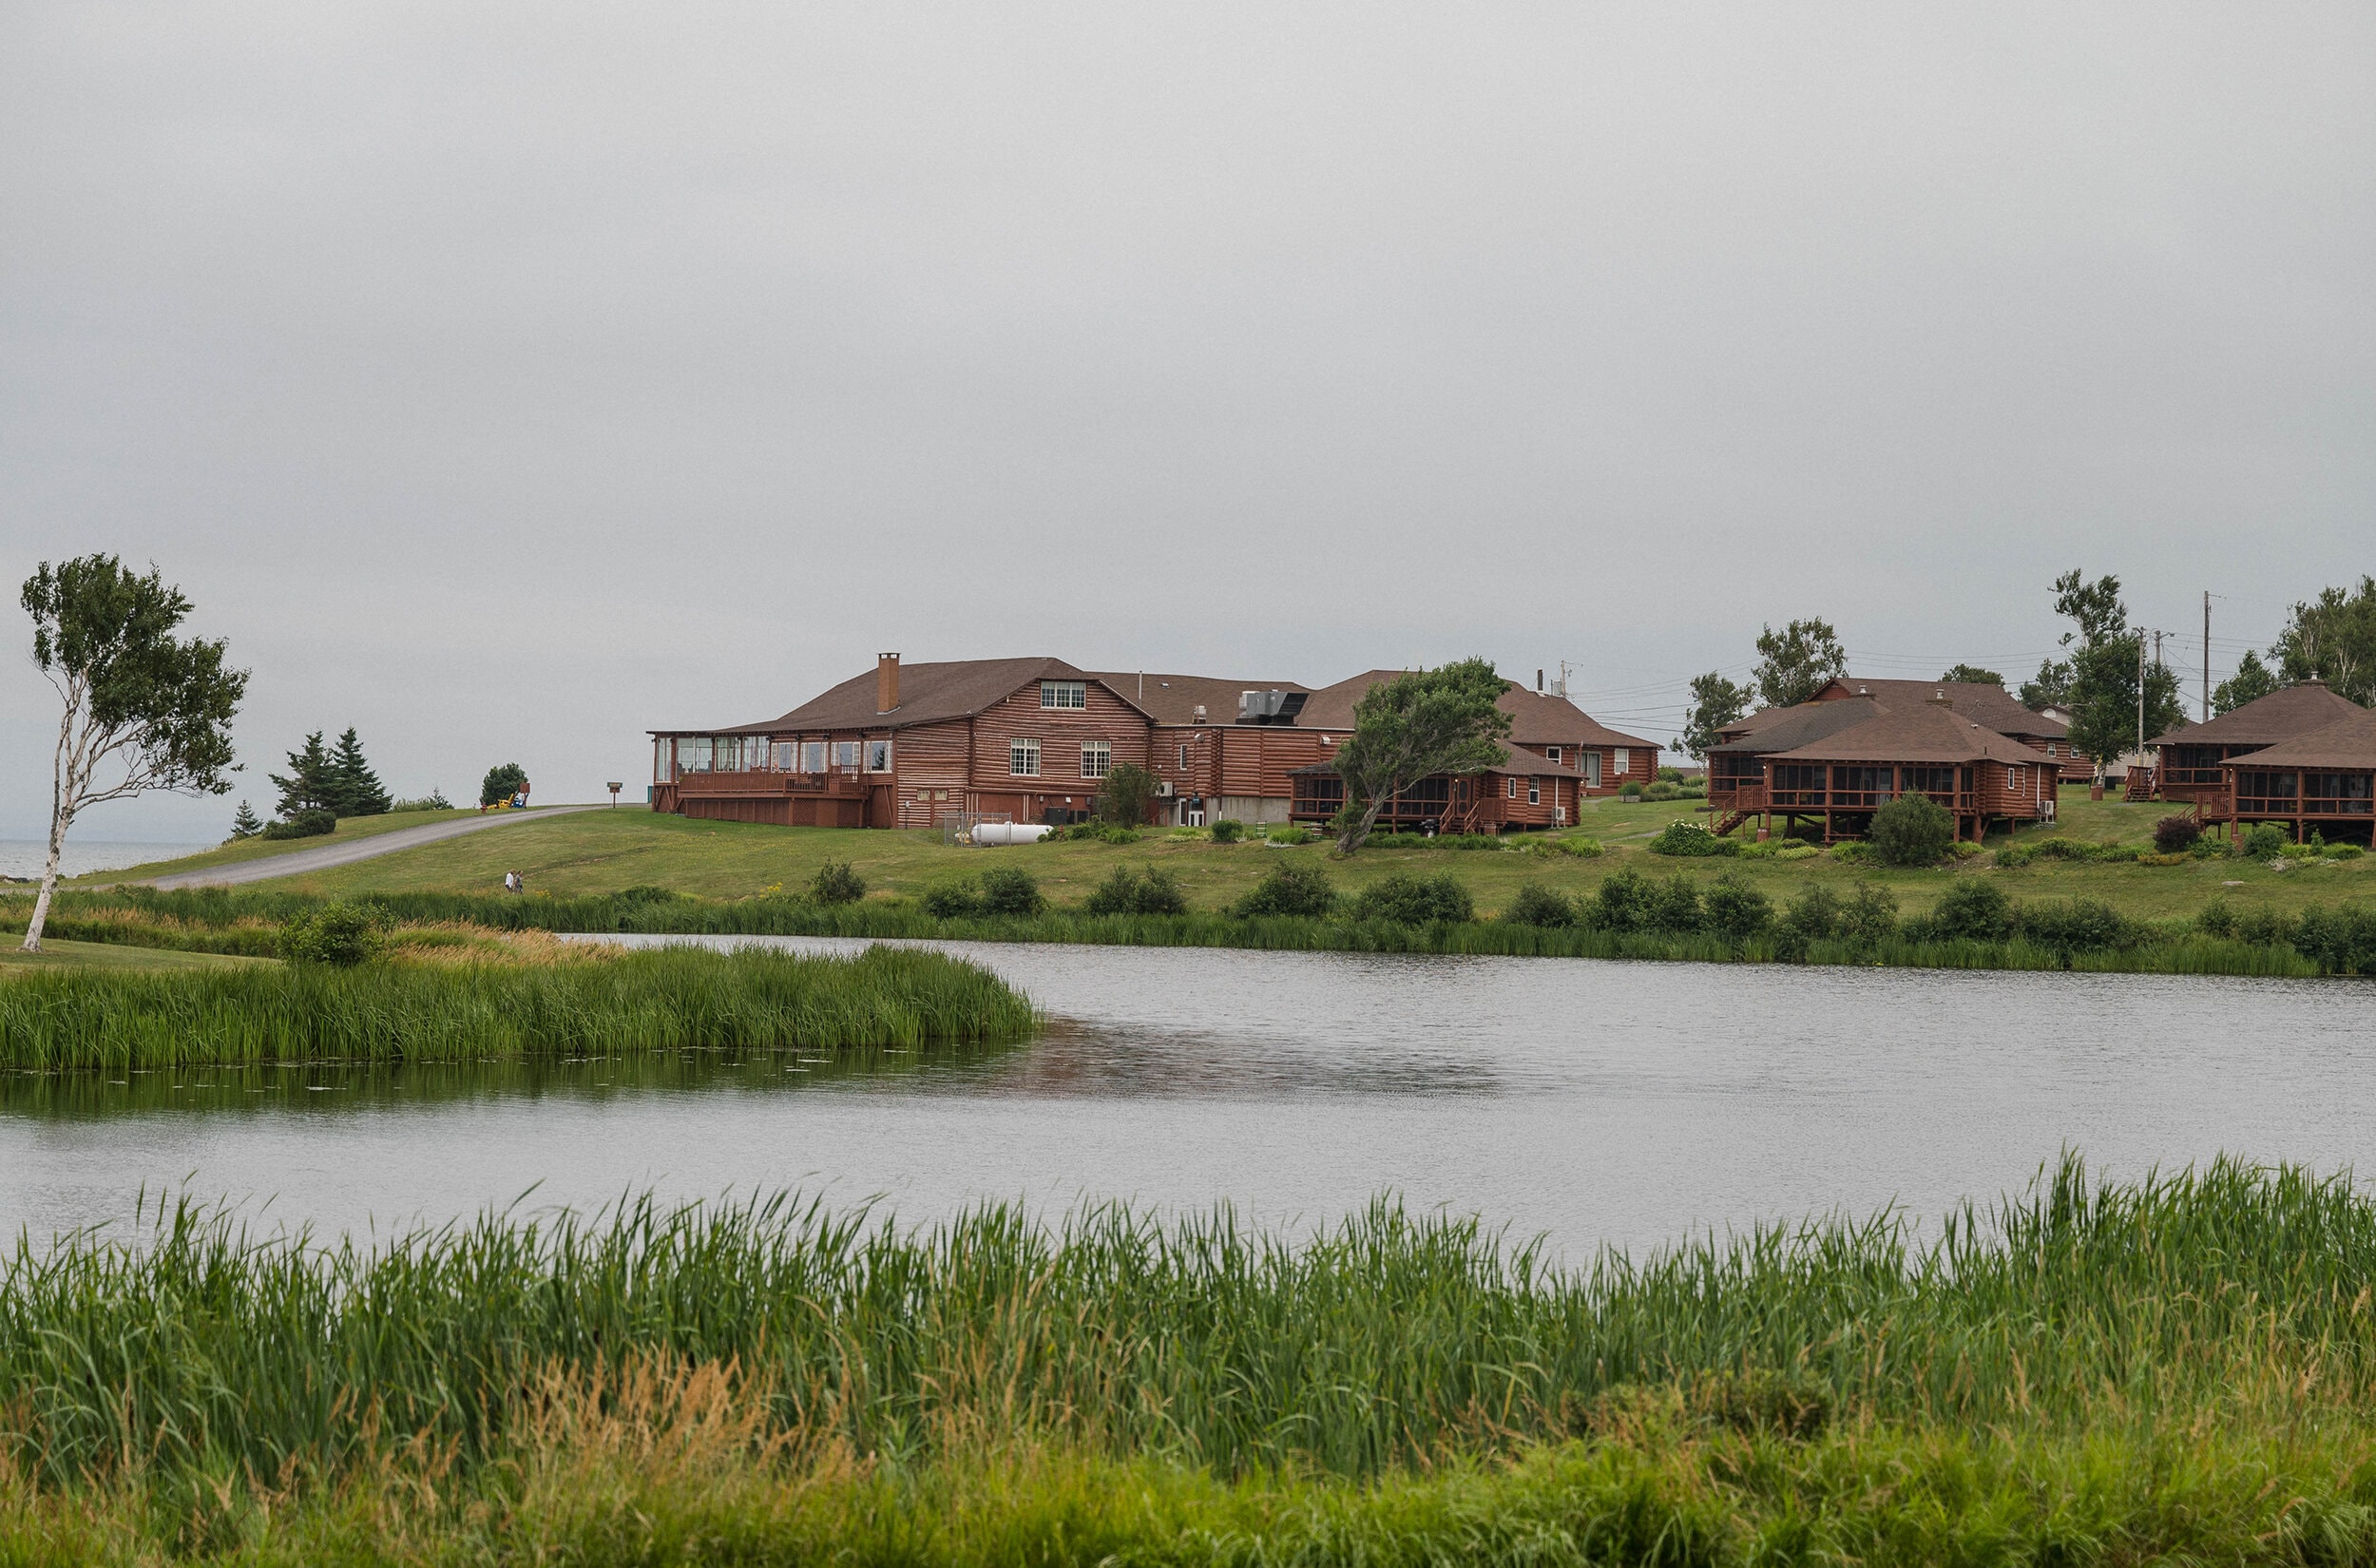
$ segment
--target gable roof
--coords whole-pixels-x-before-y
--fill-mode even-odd
[[[1724,732],[1730,738],[1709,747],[1709,755],[1720,753],[1767,754],[1787,751],[1868,721],[1885,711],[1882,704],[1868,697],[1841,698],[1758,711]]]
[[[1602,746],[1657,750],[1659,743],[1613,730],[1594,719],[1570,699],[1507,682],[1495,705],[1513,719],[1507,739],[1523,745]],[[1405,671],[1373,669],[1314,692],[1296,719],[1296,728],[1350,732],[1354,728],[1354,707],[1373,687],[1398,679]]]
[[[2049,764],[2041,753],[1972,719],[1935,705],[1886,708],[1863,721],[1826,735],[1793,750],[1768,755],[1770,761],[1798,761],[1898,763],[1962,763],[1983,760]]]
[[[1950,711],[2006,736],[2060,739],[2068,735],[2067,724],[2023,706],[2000,684],[1985,682],[1962,682],[1866,679],[1844,677],[1835,679],[1825,690],[1841,690],[1851,696],[1868,697],[1886,707],[1938,706],[1943,698]]]
[[[2353,708],[2351,715],[2268,748],[2227,759],[2225,766],[2350,771],[2376,770],[2376,711]]]
[[[1206,708],[1205,723],[1220,725],[1236,724],[1240,698],[1248,691],[1309,692],[1313,689],[1294,681],[1225,679],[1217,678],[1147,672],[1093,672],[1092,677],[1148,713],[1159,725],[1187,725],[1198,722],[1194,711],[1198,704]]]
[[[2273,745],[2367,712],[2317,680],[2307,680],[2274,692],[2205,721],[2184,725],[2155,739],[2151,744],[2213,745]]]
[[[734,727],[719,734],[780,733],[789,731],[892,730],[972,716],[1006,699],[1024,687],[1044,679],[1097,680],[1126,705],[1138,709],[1125,691],[1114,691],[1111,682],[1051,657],[902,664],[899,674],[900,706],[887,714],[876,710],[877,672],[873,670],[842,682],[776,719]]]

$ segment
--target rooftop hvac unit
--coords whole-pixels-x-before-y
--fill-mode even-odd
[[[1241,694],[1237,723],[1250,725],[1293,725],[1310,695],[1303,692],[1273,689],[1266,691],[1246,691]]]

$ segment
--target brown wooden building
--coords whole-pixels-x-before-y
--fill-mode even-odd
[[[2208,822],[2227,824],[2232,834],[2240,835],[2244,824],[2268,820],[2287,825],[2300,843],[2314,830],[2328,840],[2369,845],[2376,819],[2376,713],[2349,704],[2351,715],[2270,747],[2227,758],[2219,765],[2223,782],[2217,791],[2196,794],[2197,816]]]
[[[1915,703],[1866,689],[1754,716],[1709,752],[1709,792],[1717,832],[1728,832],[1752,817],[1759,818],[1761,838],[1779,815],[1786,832],[1801,822],[1820,822],[1824,842],[1864,835],[1873,811],[1902,794],[1925,794],[1954,814],[1956,836],[1981,838],[1991,825],[2053,819],[2060,774],[2060,759],[2025,739],[2017,739],[1960,712],[1946,699]]]
[[[1502,763],[1474,774],[1434,774],[1389,800],[1376,820],[1380,829],[1464,833],[1490,833],[1572,825],[1584,792],[1584,776],[1569,763],[1558,762],[1504,741]],[[1294,771],[1291,818],[1317,827],[1334,817],[1346,803],[1345,783],[1332,763],[1318,763]]]
[[[2366,711],[2332,691],[2322,681],[2312,679],[2281,689],[2202,722],[2184,725],[2151,742],[2159,751],[2158,788],[2164,799],[2194,803],[2220,798],[2229,787],[2226,762],[2307,735]]]

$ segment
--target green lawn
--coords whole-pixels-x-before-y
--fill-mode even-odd
[[[340,819],[333,834],[288,840],[251,839],[227,843],[209,851],[179,859],[95,872],[65,880],[64,886],[95,886],[243,862],[374,836],[392,831],[478,814],[470,810],[413,812]]]
[[[112,944],[46,939],[41,953],[26,953],[20,948],[20,934],[0,935],[0,975],[61,969],[164,970],[246,966],[270,961],[222,955]]]
[[[851,862],[878,896],[910,893],[995,863],[1027,866],[1056,903],[1077,902],[1117,864],[1158,866],[1176,874],[1197,908],[1219,908],[1285,858],[1319,863],[1349,889],[1394,870],[1450,871],[1470,887],[1483,913],[1498,909],[1522,884],[1536,879],[1569,891],[1589,890],[1618,866],[1704,880],[1734,872],[1781,901],[1818,881],[1843,889],[1864,880],[1891,888],[1907,913],[1926,908],[1954,874],[1987,874],[2017,898],[2101,897],[2138,918],[2190,914],[2219,893],[2237,906],[2289,908],[2376,894],[2376,856],[2278,870],[2222,858],[2166,867],[2041,861],[2018,870],[1994,870],[1983,860],[1954,870],[1898,871],[1843,864],[1825,856],[1795,863],[1730,859],[1679,860],[1649,855],[1643,846],[1668,821],[1690,813],[1696,801],[1629,804],[1606,799],[1587,805],[1578,832],[1600,838],[1608,852],[1596,858],[1445,849],[1368,849],[1350,862],[1332,860],[1326,843],[1298,848],[1172,841],[1158,830],[1131,847],[1074,842],[995,850],[948,849],[934,832],[783,828],[694,821],[629,808],[575,814],[461,838],[263,886],[326,893],[412,890],[496,891],[507,870],[523,871],[531,889],[558,894],[605,892],[646,883],[698,895],[731,898],[801,888],[827,860]],[[2064,791],[2060,825],[2018,835],[2022,840],[2055,834],[2103,842],[2141,841],[2168,806],[2087,801],[2084,788]]]

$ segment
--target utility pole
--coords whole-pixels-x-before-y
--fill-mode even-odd
[[[2146,676],[2145,629],[2140,627],[2137,632],[2139,656],[2137,676],[2136,728],[2136,744],[2131,767],[2142,766],[2144,744],[2144,718]]]
[[[2210,686],[2211,593],[2206,590],[2203,596],[2203,639],[2201,690],[2201,720],[2207,722],[2209,718]]]

